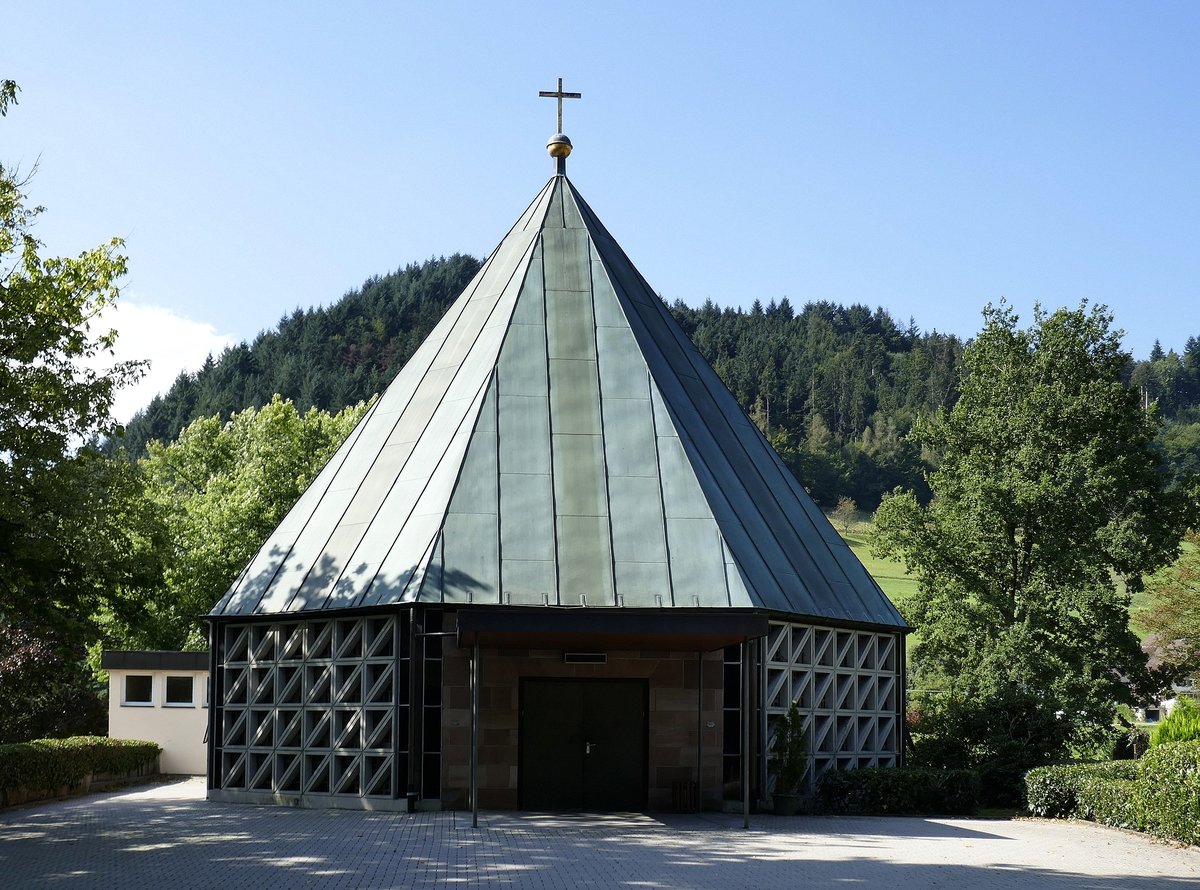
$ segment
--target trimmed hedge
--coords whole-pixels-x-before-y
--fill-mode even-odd
[[[1052,766],[1030,770],[1025,779],[1028,810],[1035,816],[1084,819],[1111,826],[1147,832],[1163,838],[1190,844],[1200,844],[1200,741],[1161,745],[1152,749],[1138,761],[1119,761],[1107,763]]]
[[[1034,768],[1025,775],[1026,804],[1033,815],[1051,818],[1075,816],[1078,806],[1077,791],[1084,778],[1091,777],[1116,781],[1132,781],[1138,777],[1140,770],[1138,761],[1123,761],[1059,765]]]
[[[0,745],[0,791],[7,792],[22,789],[33,792],[55,793],[58,789],[79,785],[88,776],[100,774],[125,774],[134,772],[154,762],[162,749],[157,743],[93,736],[82,736],[63,739],[45,739]]]
[[[948,770],[915,767],[883,768],[872,767],[845,771],[829,771],[822,775],[818,787],[818,805],[822,812],[844,814],[972,815],[977,808],[980,792],[980,781],[976,772],[964,769]]]
[[[1151,749],[1139,762],[1142,766],[1141,783],[1144,787],[1143,796],[1146,802],[1149,830],[1157,835],[1191,844],[1200,844],[1200,740],[1159,745]]]

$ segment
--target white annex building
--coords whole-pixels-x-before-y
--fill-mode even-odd
[[[103,652],[101,667],[109,672],[109,737],[155,741],[163,748],[158,767],[163,774],[205,775],[207,765],[208,696],[209,653],[204,652],[142,651],[113,651]]]
[[[212,799],[345,806],[625,810],[714,807],[769,797],[773,780],[767,753],[776,718],[795,700],[809,729],[811,777],[827,769],[900,763],[905,622],[699,353],[564,172],[570,141],[559,132],[549,142],[557,168],[472,281],[212,611],[209,795]]]

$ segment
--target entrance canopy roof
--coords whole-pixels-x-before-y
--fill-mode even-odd
[[[678,609],[540,609],[492,608],[461,608],[457,614],[458,645],[468,647],[477,644],[490,648],[562,649],[567,651],[624,650],[712,651],[767,635],[768,619],[767,614],[745,610],[725,610],[721,611]]]

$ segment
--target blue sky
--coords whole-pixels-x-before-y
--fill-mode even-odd
[[[784,297],[883,306],[900,319],[969,337],[978,329],[983,304],[1005,296],[1028,321],[1035,300],[1050,308],[1091,300],[1108,304],[1133,353],[1144,358],[1156,338],[1175,350],[1200,330],[1200,102],[1200,5],[1190,3],[1042,2],[642,3],[28,3],[12,14],[0,74],[21,84],[20,104],[0,123],[0,157],[7,166],[40,164],[29,197],[48,209],[37,231],[52,252],[75,253],[114,235],[126,238],[130,269],[119,326],[133,350],[159,349],[151,392],[212,347],[251,337],[296,307],[329,303],[370,276],[441,254],[490,251],[553,170],[543,145],[554,129],[554,102],[536,97],[560,77],[584,99],[565,103],[565,129],[577,147],[568,164],[571,178],[654,287],[668,299],[738,305]]]

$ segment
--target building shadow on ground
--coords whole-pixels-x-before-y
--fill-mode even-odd
[[[514,887],[636,887],[641,888],[882,887],[892,890],[937,886],[992,890],[1031,887],[1061,890],[1191,890],[1197,886],[1197,873],[1171,878],[1145,866],[1156,852],[1154,844],[1134,838],[1145,857],[1133,856],[1119,875],[1079,875],[1047,865],[1001,864],[1022,861],[1020,840],[989,831],[987,825],[922,819],[794,818],[756,817],[749,832],[741,829],[740,818],[720,815],[654,817],[638,814],[580,815],[483,813],[477,830],[466,813],[403,814],[218,804],[186,797],[125,793],[0,812],[0,871],[7,886],[109,886],[219,887],[302,886],[404,887],[433,883]],[[954,850],[989,845],[989,865],[955,864]],[[1100,843],[1094,834],[1080,834],[1079,843]],[[1165,848],[1157,852],[1187,856],[1199,854]],[[894,856],[911,841],[912,855]]]

